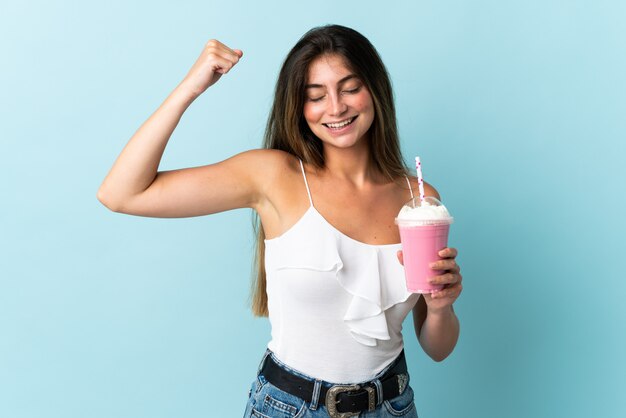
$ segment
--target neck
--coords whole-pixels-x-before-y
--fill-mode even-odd
[[[326,175],[337,180],[346,181],[353,184],[358,187],[362,187],[366,182],[373,182],[379,179],[380,175],[372,164],[370,158],[370,153],[367,141],[362,141],[360,146],[345,148],[339,148],[328,146],[324,147],[325,168],[321,171]]]

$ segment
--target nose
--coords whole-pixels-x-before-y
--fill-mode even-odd
[[[328,111],[329,115],[334,116],[338,116],[346,112],[348,106],[344,103],[343,98],[340,94],[332,94],[328,102],[329,106]]]

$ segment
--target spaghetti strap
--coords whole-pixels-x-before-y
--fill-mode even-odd
[[[311,195],[305,172],[302,160],[299,160],[300,162],[302,172],[306,188],[310,203],[311,207],[313,207],[313,204]]]
[[[414,195],[412,189],[408,176],[405,175],[405,178],[407,182],[410,192],[412,200],[413,198],[414,200]]]

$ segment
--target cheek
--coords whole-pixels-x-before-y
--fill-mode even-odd
[[[366,130],[369,130],[371,127],[375,117],[375,114],[373,102],[368,97],[360,101],[358,110],[362,117],[362,121],[360,122],[364,124]]]
[[[361,115],[363,123],[367,121],[370,125],[374,118],[374,106],[372,100],[368,97],[363,97],[353,103],[353,108]]]
[[[371,96],[367,95],[366,97],[365,95],[357,98],[356,99],[353,105],[353,106],[361,112],[373,111],[374,106],[372,101]]]
[[[321,116],[321,114],[313,105],[309,104],[305,104],[305,105],[303,109],[303,115],[308,124],[314,124],[318,121]]]

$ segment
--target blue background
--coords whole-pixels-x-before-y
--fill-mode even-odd
[[[171,139],[160,168],[171,169],[215,162],[247,149],[259,147],[278,69],[288,50],[308,28],[327,23],[345,24],[365,34],[381,53],[394,82],[403,148],[407,161],[420,154],[426,179],[436,186],[456,218],[450,244],[459,248],[466,287],[456,306],[463,328],[457,349],[443,364],[430,361],[416,343],[409,318],[405,324],[406,343],[419,417],[626,417],[626,319],[623,250],[626,116],[626,3],[619,1],[441,1],[371,2],[353,1],[148,2],[5,1],[0,2],[0,139],[0,258],[0,418],[238,417],[243,413],[247,391],[270,334],[267,319],[253,319],[247,307],[252,245],[251,212],[243,210],[192,219],[149,219],[111,213],[96,200],[96,190],[125,143],[184,76],[209,38],[216,38],[246,54],[238,66],[191,106]]]

